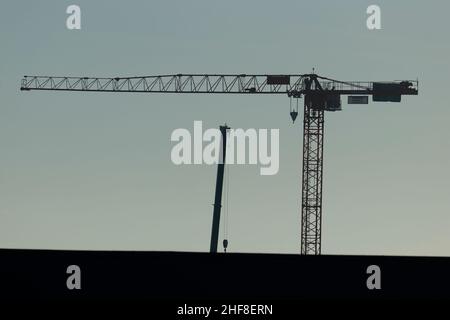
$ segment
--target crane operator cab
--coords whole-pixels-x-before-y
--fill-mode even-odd
[[[340,95],[337,93],[333,93],[331,89],[322,91],[311,93],[305,96],[306,101],[313,110],[338,111],[342,110],[341,101]]]
[[[326,94],[325,99],[324,110],[329,111],[340,111],[342,110],[341,103],[341,99],[339,94],[331,92]]]
[[[342,110],[340,93],[336,92],[334,85],[330,87],[326,87],[322,89],[318,83],[315,87],[315,89],[311,90],[314,80],[307,78],[304,81],[304,87],[306,92],[305,97],[305,102],[314,110],[337,111]]]

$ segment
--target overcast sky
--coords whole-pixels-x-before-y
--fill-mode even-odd
[[[289,116],[289,99],[284,96],[169,95],[53,92],[19,92],[22,75],[126,76],[186,73],[308,73],[314,68],[318,74],[341,80],[379,80],[420,79],[420,96],[404,97],[401,103],[371,103],[365,106],[343,104],[343,111],[325,114],[325,129],[322,254],[450,255],[450,149],[448,78],[450,53],[448,15],[450,8],[448,1],[380,1],[382,30],[369,31],[366,26],[366,9],[373,1],[86,1],[16,1],[2,1],[0,13],[0,248],[209,251],[209,246],[216,167],[207,165],[175,166],[170,159],[172,131],[177,128],[192,129],[194,120],[202,120],[205,128],[217,127],[225,122],[234,128],[276,128],[280,130],[280,170],[276,176],[261,176],[257,165],[232,165],[229,172],[228,230],[229,252],[265,252],[296,253],[300,252],[302,114],[293,126]],[[81,30],[67,30],[65,9],[72,4],[81,6]]]

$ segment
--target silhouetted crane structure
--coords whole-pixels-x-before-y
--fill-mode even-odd
[[[221,138],[221,148],[219,157],[219,161],[217,167],[217,174],[215,192],[215,198],[213,208],[213,215],[211,235],[210,250],[211,253],[216,253],[217,251],[219,234],[220,220],[220,215],[222,204],[222,194],[224,175],[226,154],[227,138],[227,130],[230,128],[225,124],[224,126],[220,126]],[[225,252],[228,245],[228,240],[224,239],[223,243]]]
[[[366,82],[356,82],[340,81],[317,75],[314,72],[310,74],[255,75],[241,74],[181,74],[133,77],[99,78],[77,77],[26,76],[22,79],[21,90],[81,91],[95,92],[172,93],[237,94],[248,95],[281,94],[295,99],[304,98],[303,159],[301,219],[301,254],[321,254],[322,204],[323,156],[324,126],[324,111],[341,111],[341,96],[348,96],[348,104],[367,104],[370,95],[373,101],[388,102],[401,102],[401,95],[418,95],[418,81]],[[291,117],[294,122],[298,114],[298,108],[291,109]]]

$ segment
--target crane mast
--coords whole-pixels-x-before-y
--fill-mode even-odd
[[[303,148],[302,192],[301,223],[301,254],[321,254],[322,208],[323,145],[324,125],[324,110],[313,110],[305,101],[304,106]]]
[[[113,77],[109,78],[85,77],[25,76],[21,82],[21,90],[103,92],[168,93],[241,94],[282,94],[295,99],[304,98],[303,139],[302,193],[301,210],[301,254],[308,254],[317,255],[321,253],[323,165],[324,119],[325,111],[341,111],[341,96],[349,96],[349,103],[359,103],[350,101],[362,101],[366,104],[370,95],[375,102],[400,102],[403,95],[418,95],[418,81],[407,80],[384,82],[352,81],[340,81],[313,74],[258,74],[254,75],[242,74],[179,74],[133,77]],[[217,249],[217,240],[215,236],[218,229],[220,210],[220,200],[216,198],[213,219],[213,227],[210,250],[214,253]],[[294,122],[297,116],[298,110],[291,111],[291,117]],[[350,100],[350,96],[367,98]],[[218,182],[221,169],[218,167]],[[218,192],[216,184],[216,197]]]

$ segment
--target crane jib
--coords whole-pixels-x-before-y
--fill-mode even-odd
[[[311,90],[325,93],[333,90],[333,94],[346,95],[376,95],[374,101],[395,101],[394,95],[416,95],[418,91],[418,81],[400,81],[384,82],[342,81],[311,74],[272,75],[222,74],[177,74],[175,75],[168,75],[137,77],[115,77],[111,78],[89,77],[64,77],[42,76],[25,76],[22,80],[20,89],[24,91],[39,90],[64,91],[120,92],[177,93],[203,93],[258,94],[287,94],[288,96],[299,97]],[[388,91],[390,98],[383,97],[384,91]]]

